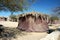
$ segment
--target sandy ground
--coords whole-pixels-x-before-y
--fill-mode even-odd
[[[47,34],[48,33],[28,33],[28,34],[21,36],[17,36],[17,38],[15,39],[12,40],[40,40],[40,39],[45,37]]]

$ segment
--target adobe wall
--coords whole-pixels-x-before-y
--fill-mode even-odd
[[[0,16],[0,21],[7,21],[7,18],[1,17]]]
[[[46,32],[50,28],[48,27],[48,23],[47,23],[47,17],[44,17],[43,15],[39,15],[38,13],[37,15],[29,14],[19,17],[19,23],[18,23],[18,27],[17,28],[24,31],[28,31],[28,32]],[[37,15],[38,15],[38,16]]]

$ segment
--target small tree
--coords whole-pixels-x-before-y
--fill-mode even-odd
[[[11,22],[12,21],[14,22],[17,21],[16,15],[10,15]]]
[[[60,20],[59,19],[57,16],[54,16],[50,17],[51,24],[52,23],[56,20]]]
[[[3,10],[7,11],[5,10],[7,10],[11,12],[11,16],[12,15],[14,11],[15,12],[26,10],[30,4],[34,2],[34,0],[0,0],[0,11]]]

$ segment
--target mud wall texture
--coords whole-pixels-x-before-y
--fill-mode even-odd
[[[31,32],[45,32],[49,29],[48,24],[48,19],[47,15],[43,15],[35,13],[34,15],[32,14],[27,14],[23,16],[20,16],[19,19],[18,27],[17,28],[24,31]]]

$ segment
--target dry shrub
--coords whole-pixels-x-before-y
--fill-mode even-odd
[[[22,33],[22,31],[21,31],[16,28],[15,28],[3,27],[2,31],[0,31],[0,40],[11,40],[12,38],[16,38],[17,35],[20,35],[21,36],[26,34]]]

